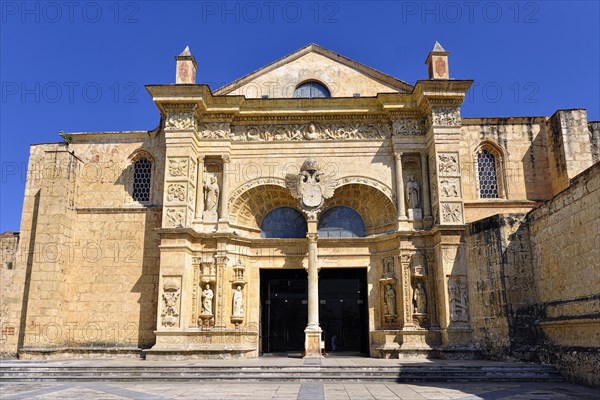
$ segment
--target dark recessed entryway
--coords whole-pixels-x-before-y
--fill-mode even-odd
[[[343,352],[368,353],[368,320],[366,268],[322,268],[319,274],[319,314],[328,353]],[[261,270],[261,353],[301,352],[304,348],[304,332],[307,322],[308,299],[307,290],[307,274],[305,270]]]

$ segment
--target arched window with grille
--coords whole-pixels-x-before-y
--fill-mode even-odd
[[[150,158],[144,155],[140,155],[133,163],[133,172],[132,189],[131,194],[134,201],[146,204],[150,202],[152,177],[152,162]]]
[[[313,81],[309,81],[301,84],[297,86],[292,97],[297,98],[326,98],[331,97],[329,90],[322,84],[318,82]]]
[[[487,144],[485,144],[480,146],[477,152],[476,151],[477,178],[479,198],[486,199],[500,198],[505,197],[503,185],[502,157],[501,152],[492,146]]]

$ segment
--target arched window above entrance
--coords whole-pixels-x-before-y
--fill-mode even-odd
[[[318,225],[318,234],[320,238],[338,238],[361,237],[365,237],[365,224],[360,214],[350,207],[342,206],[336,206],[326,211],[319,220]]]
[[[297,86],[292,97],[297,98],[326,98],[331,97],[329,90],[322,84],[318,82],[313,81],[309,81],[301,84]]]
[[[261,224],[261,238],[305,238],[307,233],[307,224],[303,215],[295,209],[290,207],[280,207],[272,210],[266,214]]]

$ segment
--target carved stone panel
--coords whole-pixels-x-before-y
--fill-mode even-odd
[[[170,328],[175,327],[179,327],[180,323],[180,299],[181,277],[177,276],[178,277],[163,277],[163,285],[161,297],[162,298],[161,317],[161,326]]]
[[[447,177],[449,178],[444,178],[440,179],[440,191],[439,193],[441,198],[461,198],[460,189],[460,183],[459,178],[451,178]]]
[[[231,139],[231,129],[229,123],[219,122],[215,122],[213,123],[204,123],[199,125],[198,132],[198,137],[205,140],[216,139]]]
[[[168,185],[167,190],[167,200],[170,202],[184,202],[186,199],[186,188],[184,184],[177,183],[173,183]]]
[[[421,118],[401,118],[393,121],[392,126],[394,135],[410,136],[423,135],[425,131],[425,121]]]
[[[459,174],[459,169],[458,154],[456,153],[438,153],[438,170],[441,176],[448,174]]]
[[[194,112],[168,112],[167,117],[165,123],[165,130],[195,130],[197,127],[197,121]]]
[[[433,107],[431,117],[431,122],[433,125],[452,126],[456,126],[461,125],[461,120],[460,111],[458,107]]]
[[[168,159],[168,170],[169,176],[174,177],[187,177],[188,173],[188,159],[179,157],[172,157]]]
[[[461,203],[441,203],[441,221],[443,225],[447,223],[452,224],[463,223],[462,207]]]
[[[464,323],[468,322],[468,302],[466,278],[464,277],[452,276],[448,278],[448,291],[450,310],[450,323]]]
[[[176,227],[186,227],[186,207],[170,207],[166,209],[165,213],[166,219],[166,226],[171,228]]]
[[[311,123],[307,124],[279,125],[244,125],[236,126],[232,128],[231,136],[232,140],[241,141],[292,141],[315,140],[346,140],[369,139],[381,139],[388,138],[391,134],[391,130],[389,124],[379,123],[354,123],[322,124]]]

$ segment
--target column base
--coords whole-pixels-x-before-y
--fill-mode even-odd
[[[304,358],[322,358],[321,346],[322,336],[322,331],[320,327],[307,327],[304,332],[305,332],[305,353]]]

